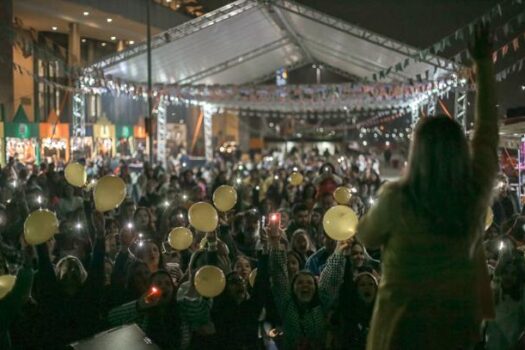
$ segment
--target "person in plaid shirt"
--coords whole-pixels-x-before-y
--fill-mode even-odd
[[[321,274],[320,280],[318,285],[314,275],[307,271],[300,271],[293,277],[290,285],[287,269],[287,255],[280,241],[283,231],[276,227],[268,227],[268,233],[270,244],[270,275],[272,283],[272,292],[279,312],[282,318],[284,330],[285,349],[323,349],[326,337],[327,317],[330,307],[337,296],[340,285],[343,279],[345,264],[344,251],[348,246],[348,242],[339,242],[337,248],[327,261],[326,267]]]

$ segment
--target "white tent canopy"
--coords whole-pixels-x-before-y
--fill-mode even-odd
[[[373,75],[395,65],[403,64],[403,69],[385,76],[384,81],[405,81],[418,78],[429,80],[439,80],[449,76],[459,69],[455,63],[433,55],[428,55],[418,62],[406,59],[418,54],[419,50],[290,1],[284,0],[261,1],[251,0],[240,0],[152,37],[152,84],[181,85],[245,84],[262,82],[273,76],[278,69],[285,68],[289,70],[308,64],[316,63],[347,77],[352,81],[371,80]],[[147,83],[147,47],[144,42],[97,63],[93,67],[103,71],[104,75],[136,83]]]

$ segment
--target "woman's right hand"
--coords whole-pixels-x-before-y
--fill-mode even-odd
[[[472,59],[476,62],[482,61],[488,59],[492,59],[493,45],[493,39],[489,24],[482,22],[478,22],[475,26],[473,37],[470,42],[468,46],[469,53]]]
[[[265,230],[267,238],[269,243],[272,248],[276,249],[280,247],[281,239],[283,232],[283,230],[279,227],[275,225],[268,225]]]
[[[148,291],[137,300],[137,309],[142,312],[147,311],[159,305],[159,304],[162,299],[162,295],[160,294],[160,290],[156,289],[154,293],[151,287]]]

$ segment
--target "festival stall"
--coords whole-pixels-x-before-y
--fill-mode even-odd
[[[120,155],[123,159],[128,159],[133,156],[135,152],[134,137],[134,128],[130,125],[126,125],[118,124],[115,126],[116,132],[116,153]]]
[[[95,156],[107,156],[111,157],[116,154],[115,140],[116,136],[115,127],[108,119],[103,117],[97,123],[93,125],[93,131],[95,151]]]
[[[187,127],[185,124],[177,123],[167,123],[167,138],[166,136],[167,142],[166,146],[167,150],[168,158],[177,156],[180,152],[181,149],[187,149]]]
[[[133,131],[135,143],[135,150],[134,157],[141,160],[146,157],[149,153],[149,142],[147,132],[146,134],[145,122],[143,118],[141,118],[136,126],[135,124]]]
[[[81,159],[79,158],[92,159],[94,156],[93,127],[94,126],[90,125],[85,127],[85,135],[82,137],[71,137],[71,154],[73,159]]]
[[[29,122],[24,110],[22,106],[20,105],[12,122],[7,122],[4,127],[6,148],[6,159],[12,157],[29,166],[40,163],[40,153],[38,149],[39,128],[37,124]]]
[[[525,193],[523,186],[525,183],[525,117],[521,118],[516,118],[508,119],[500,127],[500,140],[499,149],[500,167],[501,169],[509,179],[510,187],[520,188],[520,194],[523,200]]]
[[[70,135],[69,124],[63,123],[40,123],[39,127],[41,143],[41,157],[48,163],[53,163],[56,165],[60,163],[64,164],[68,162],[70,157]]]

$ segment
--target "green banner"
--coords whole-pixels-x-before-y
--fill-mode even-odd
[[[34,123],[5,123],[4,136],[7,137],[24,139],[35,138],[39,138],[39,129],[38,124]]]
[[[127,125],[116,125],[116,137],[117,139],[133,137],[134,133],[133,126]]]

